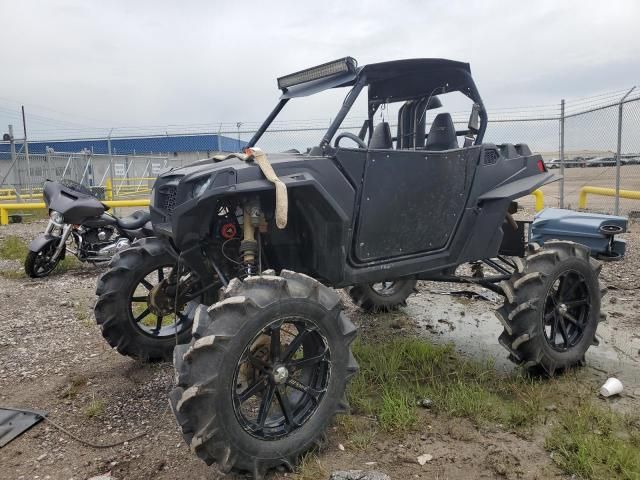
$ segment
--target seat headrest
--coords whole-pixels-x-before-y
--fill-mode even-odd
[[[459,147],[456,135],[455,125],[454,124],[451,115],[448,113],[439,113],[434,119],[429,132],[426,143],[426,150],[431,150],[436,151],[454,149]]]
[[[393,149],[392,136],[391,131],[389,123],[384,121],[377,124],[374,129],[369,144],[369,149]]]

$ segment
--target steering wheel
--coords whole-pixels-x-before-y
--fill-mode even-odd
[[[343,138],[347,138],[355,142],[359,147],[363,149],[367,149],[367,145],[361,138],[354,134],[349,132],[343,132],[336,137],[334,143],[334,147],[338,148],[339,146],[340,140]]]

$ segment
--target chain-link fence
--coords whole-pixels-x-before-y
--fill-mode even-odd
[[[561,121],[564,125],[564,165],[564,206],[568,208],[581,208],[599,212],[627,214],[633,211],[640,211],[640,96],[631,96],[636,90],[631,90],[615,102],[578,112],[567,109],[567,113],[561,116]]]
[[[44,154],[34,154],[16,153],[12,159],[3,159],[0,153],[0,161],[7,165],[0,172],[0,201],[37,200],[41,198],[42,186],[46,179],[60,180],[64,179],[80,183],[94,190],[100,198],[137,198],[148,194],[155,178],[161,171],[169,166],[169,159],[165,156],[139,156],[94,154],[88,151],[77,153],[48,152]]]
[[[542,154],[548,168],[564,174],[563,180],[542,187],[546,206],[589,210],[598,212],[627,214],[640,209],[640,91],[632,89],[547,106],[543,109],[532,107],[523,110],[507,109],[489,113],[489,122],[484,141],[494,143],[527,143],[533,151]],[[12,145],[16,153],[11,153],[6,143],[0,142],[0,201],[16,194],[21,198],[37,195],[45,178],[57,179],[68,178],[94,188],[108,197],[116,198],[147,195],[157,174],[165,168],[182,166],[218,153],[240,151],[256,132],[258,125],[239,123],[222,125],[208,132],[119,137],[111,134],[106,138],[28,143],[31,154],[27,156],[20,141]],[[301,152],[319,144],[331,121],[308,120],[296,122],[291,120],[274,123],[256,144],[268,153],[282,152],[294,149]],[[364,117],[347,117],[339,131],[358,134],[362,127]],[[454,114],[454,122],[459,130],[466,130],[467,116]],[[521,204],[533,208],[534,198],[522,198]],[[388,117],[392,132],[396,132],[397,125],[393,116]],[[57,150],[76,151],[81,153],[61,153]]]

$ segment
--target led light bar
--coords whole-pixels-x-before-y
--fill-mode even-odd
[[[346,57],[341,59],[330,62],[303,70],[278,78],[277,81],[279,89],[283,90],[289,87],[324,78],[332,77],[343,73],[354,72],[357,66],[357,61],[351,57]]]

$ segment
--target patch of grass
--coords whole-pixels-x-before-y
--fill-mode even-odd
[[[316,480],[322,478],[327,478],[328,474],[327,470],[324,467],[315,453],[311,452],[304,455],[300,461],[293,476],[294,480]]]
[[[553,453],[554,461],[568,473],[587,479],[604,479],[615,478],[640,480],[640,418],[624,416],[596,404],[593,388],[586,383],[578,371],[568,371],[561,377],[550,379],[533,378],[518,374],[498,375],[492,363],[467,360],[456,354],[451,346],[434,345],[418,339],[407,338],[369,345],[358,341],[352,349],[362,369],[349,386],[348,395],[354,411],[373,418],[379,427],[386,431],[402,432],[416,427],[419,416],[418,399],[428,398],[432,400],[434,412],[456,417],[467,417],[478,425],[485,424],[497,425],[524,435],[544,424],[551,416],[551,423],[557,426],[547,433],[545,447]],[[343,423],[337,425],[354,444],[368,431],[354,423]]]
[[[73,255],[70,254],[65,256],[65,258],[60,261],[56,267],[53,273],[57,273],[61,274],[73,269],[77,268],[81,266],[81,262]]]
[[[66,398],[71,399],[75,398],[82,389],[86,386],[87,382],[87,378],[82,375],[77,375],[72,377],[71,377],[68,384],[61,394],[61,398]]]
[[[372,444],[378,432],[376,426],[376,422],[372,421],[366,417],[353,415],[342,415],[335,418],[335,425],[338,432],[343,436],[348,438],[347,446],[359,451],[366,451]]]
[[[467,417],[478,423],[485,422],[506,422],[505,409],[509,402],[499,397],[483,384],[470,379],[460,378],[450,384],[446,385],[439,385],[425,391],[436,403],[437,409],[455,417]]]
[[[28,252],[28,248],[26,242],[17,236],[8,236],[1,241],[0,242],[0,258],[11,260],[17,260],[24,261]]]
[[[99,416],[103,414],[106,406],[104,401],[94,397],[90,403],[87,406],[84,411],[85,415],[90,418]]]
[[[628,480],[640,480],[640,424],[636,420],[586,402],[564,415],[560,416],[560,424],[547,436],[545,447],[552,451],[554,461],[565,471],[585,479],[605,479],[616,478]]]
[[[91,316],[88,312],[87,307],[84,302],[81,301],[74,305],[74,310],[76,318],[86,327],[92,327],[94,324],[93,320]]]
[[[26,242],[22,239],[16,236],[9,236],[0,241],[0,258],[11,260],[24,261],[28,253],[28,247]],[[79,267],[81,263],[74,255],[67,255],[64,259],[60,261],[52,273],[56,273],[60,274]],[[0,271],[0,275],[6,278],[16,279],[26,278],[26,275],[22,269],[18,270],[8,270]]]
[[[383,391],[377,415],[379,421],[381,426],[384,430],[406,430],[415,425],[418,419],[415,406],[416,402],[415,396],[411,395],[410,391],[400,388],[390,388]]]
[[[50,218],[49,217],[49,214],[47,209],[43,209],[41,210],[33,210],[29,211],[30,215],[23,217],[23,223],[31,223]]]
[[[8,279],[19,279],[26,278],[26,275],[23,269],[18,269],[20,270],[4,270],[0,271],[0,276],[1,276]]]
[[[454,416],[470,418],[478,423],[495,422],[522,426],[528,423],[529,413],[521,417],[516,414],[518,410],[509,396],[503,380],[498,378],[491,362],[476,362],[463,359],[455,353],[450,345],[443,346],[430,344],[418,339],[401,339],[382,344],[370,345],[359,343],[354,346],[354,353],[360,364],[361,370],[350,386],[349,397],[352,405],[357,412],[376,417],[384,430],[408,430],[417,422],[416,404],[420,398],[430,398],[433,402],[433,409]],[[519,385],[526,384],[526,379],[513,377],[510,381]],[[530,419],[537,419],[537,414]]]

